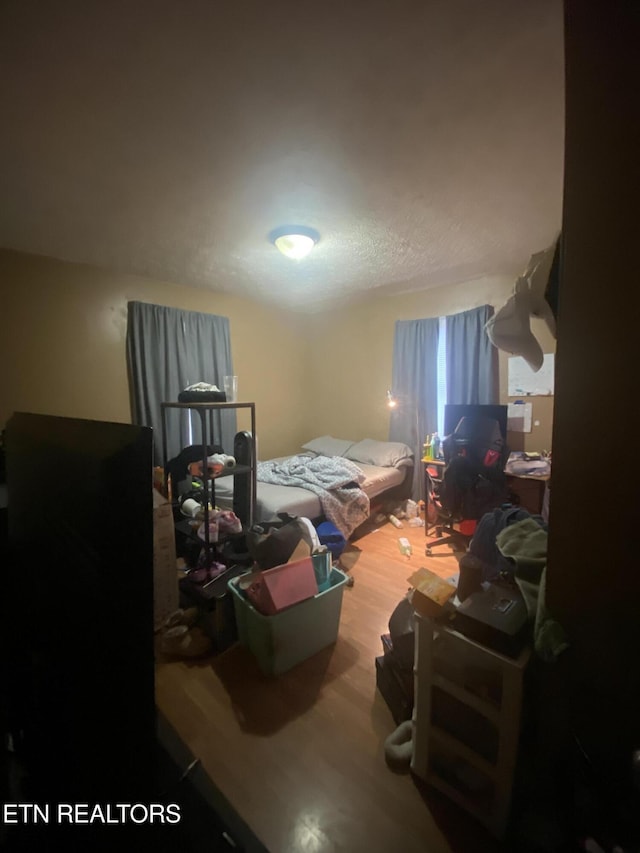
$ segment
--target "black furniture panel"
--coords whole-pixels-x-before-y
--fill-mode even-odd
[[[147,795],[153,780],[156,751],[154,687],[153,596],[152,429],[129,425],[16,412],[6,427],[9,561],[2,570],[7,724],[26,770],[30,801],[59,802],[133,802]]]

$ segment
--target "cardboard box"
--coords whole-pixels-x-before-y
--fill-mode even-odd
[[[244,576],[240,579],[241,588],[245,589],[252,604],[262,615],[273,615],[318,594],[318,586],[311,555],[267,570],[255,572]]]
[[[411,599],[414,610],[424,617],[435,618],[442,614],[444,605],[455,595],[456,586],[425,568],[420,568],[407,579],[413,590]]]
[[[179,592],[177,572],[174,521],[172,506],[154,487],[153,492],[153,543],[154,565],[154,627],[157,631],[168,616],[179,607]]]

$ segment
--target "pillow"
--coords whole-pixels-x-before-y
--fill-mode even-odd
[[[382,467],[401,467],[411,464],[413,459],[413,451],[405,444],[398,442],[386,442],[369,439],[365,439],[352,445],[346,454],[346,458],[352,461]]]
[[[349,449],[354,443],[353,441],[340,439],[327,435],[313,439],[306,444],[302,446],[302,449],[310,451],[317,455],[332,456],[339,456],[343,457]]]

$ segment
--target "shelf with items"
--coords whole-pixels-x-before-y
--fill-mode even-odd
[[[439,688],[451,695],[475,710],[496,725],[499,723],[499,706],[492,703],[461,686],[438,673],[433,673],[432,678],[432,684],[434,688]]]
[[[451,737],[460,748],[464,758],[467,751],[477,758],[477,766],[487,775],[492,776],[492,768],[497,759],[499,744],[499,720],[486,716],[474,705],[470,705],[458,694],[454,696],[441,684],[433,682],[432,687],[431,716],[432,736]],[[474,764],[473,756],[469,761]]]
[[[229,544],[236,542],[253,524],[256,491],[255,404],[251,402],[244,403],[226,402],[197,403],[163,402],[161,406],[162,424],[162,448],[165,472],[169,463],[168,433],[167,424],[168,413],[173,410],[188,410],[198,416],[200,421],[201,453],[195,462],[189,463],[197,472],[187,474],[200,482],[198,503],[201,505],[196,519],[191,519],[186,515],[182,517],[176,512],[176,529],[185,536],[190,537],[200,556],[197,564],[193,569],[207,569],[217,562],[216,558],[224,557],[225,564],[229,559]],[[236,457],[236,464],[215,471],[209,461],[211,457],[210,448],[219,446],[220,436],[216,434],[214,414],[230,410],[248,410],[250,417],[250,431],[236,433],[233,452],[224,455]],[[241,530],[228,523],[233,520],[227,511],[218,511],[216,507],[215,492],[216,479],[234,477],[234,512],[241,525]],[[171,496],[175,511],[178,506],[178,494],[174,483]],[[246,499],[240,507],[240,495],[245,495]],[[225,523],[230,529],[224,530]]]
[[[491,779],[483,775],[481,771],[465,762],[461,757],[449,752],[436,741],[432,747],[431,766],[424,780],[430,784],[482,823],[486,823],[486,816],[489,812],[495,795],[495,786]]]
[[[434,493],[442,482],[446,465],[444,459],[435,459],[428,457],[424,457],[420,460],[423,467],[425,506],[425,535],[428,535],[435,525],[429,518],[434,519],[436,514],[433,507],[434,503]]]
[[[413,772],[440,790],[482,822],[498,839],[504,835],[508,817],[519,738],[523,675],[531,652],[527,648],[516,658],[510,658],[480,644],[446,625],[416,614],[413,719],[414,729]]]

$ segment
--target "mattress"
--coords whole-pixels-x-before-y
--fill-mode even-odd
[[[276,518],[281,511],[292,515],[315,519],[323,514],[319,497],[309,490],[297,487],[278,485],[257,481],[257,497],[254,517],[256,521],[266,521]],[[394,486],[400,485],[405,480],[406,468],[382,467],[358,463],[358,467],[364,472],[366,480],[360,485],[371,500]],[[233,499],[233,477],[224,477],[215,481],[215,503],[222,508],[231,508]]]

